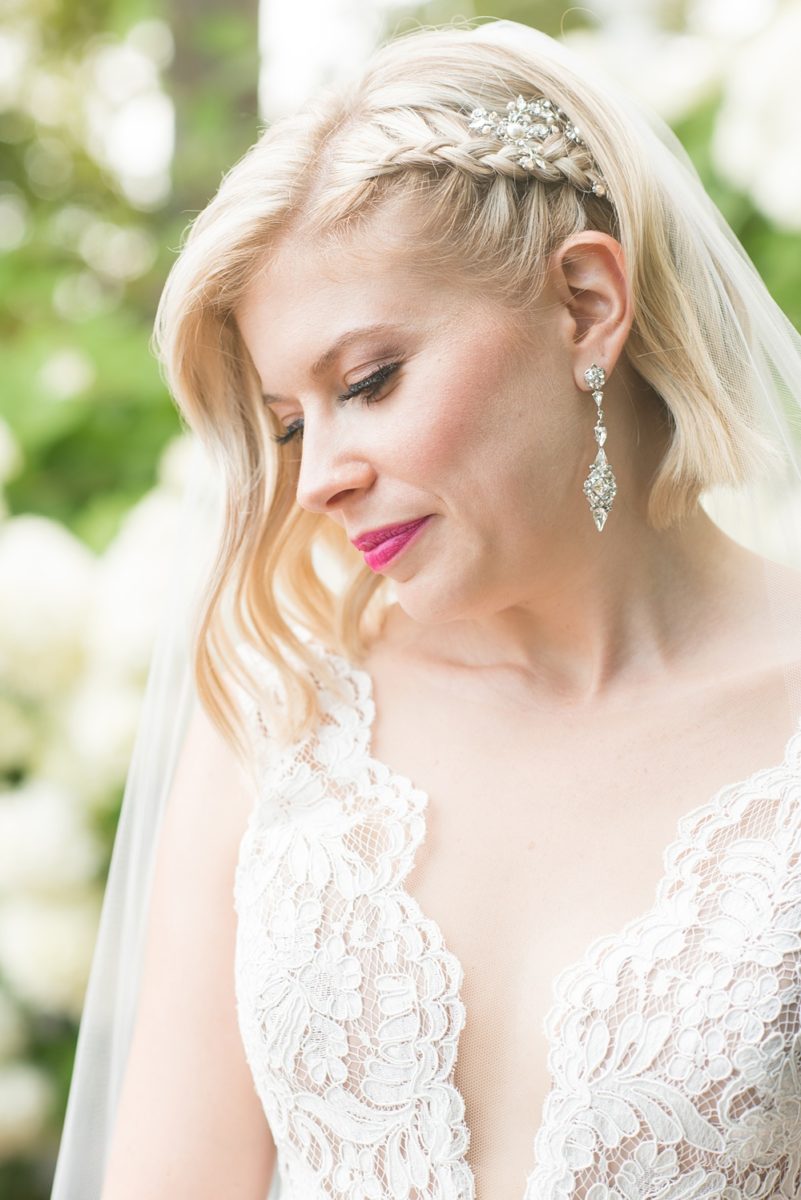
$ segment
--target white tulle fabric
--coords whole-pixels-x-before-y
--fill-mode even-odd
[[[433,922],[403,887],[425,834],[427,794],[371,756],[372,686],[369,674],[316,643],[348,686],[347,702],[320,686],[322,720],[304,740],[279,752],[270,743],[268,705],[282,703],[274,668],[243,642],[238,649],[265,683],[263,709],[244,696],[259,772],[258,796],[241,841],[234,888],[238,924],[235,981],[241,1035],[253,1078],[279,1153],[272,1195],[285,1200],[467,1200],[476,1196],[463,1099],[454,1083],[454,1067],[466,1014],[461,992],[463,969]],[[531,1169],[514,1200],[752,1200],[801,1197],[801,724],[787,743],[783,761],[721,790],[682,820],[664,856],[664,873],[653,908],[615,934],[598,941],[554,983],[554,1003],[546,1019],[551,1083],[539,1127],[531,1129]]]

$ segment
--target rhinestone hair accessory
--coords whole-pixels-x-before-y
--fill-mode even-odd
[[[539,151],[543,143],[555,133],[562,134],[568,142],[587,147],[578,128],[561,108],[545,96],[528,100],[520,95],[507,103],[505,116],[478,106],[469,113],[468,128],[482,134],[488,134],[515,148],[514,159],[527,169],[544,168],[548,166]],[[606,183],[596,166],[596,175],[589,190],[594,194],[611,200]]]

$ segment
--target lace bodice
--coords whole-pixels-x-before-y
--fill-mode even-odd
[[[464,1102],[453,1080],[460,1033],[467,1017],[462,995],[463,969],[439,930],[403,887],[426,831],[427,794],[371,756],[372,692],[370,675],[320,646],[348,687],[347,702],[320,686],[322,721],[304,740],[282,752],[271,751],[262,712],[247,705],[259,768],[259,793],[241,841],[234,890],[237,924],[235,987],[243,1046],[278,1150],[277,1176],[270,1196],[287,1200],[467,1200],[476,1196]],[[727,786],[684,818],[664,855],[664,872],[653,907],[617,933],[598,940],[554,981],[552,1006],[545,1022],[551,1083],[539,1124],[531,1122],[531,1169],[516,1195],[483,1200],[749,1200],[801,1195],[801,730],[796,728],[781,763]],[[262,677],[270,704],[282,702],[273,670],[251,647],[239,647]]]

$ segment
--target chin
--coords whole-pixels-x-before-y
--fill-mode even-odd
[[[436,626],[469,619],[482,612],[483,608],[473,589],[457,587],[451,579],[444,588],[435,581],[420,578],[416,573],[408,582],[395,582],[393,590],[395,599],[408,617],[421,625]]]

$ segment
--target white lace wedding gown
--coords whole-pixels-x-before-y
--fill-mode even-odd
[[[468,1016],[461,995],[463,969],[435,924],[403,888],[426,830],[427,795],[371,756],[372,685],[367,673],[321,647],[349,687],[347,702],[320,688],[324,719],[304,741],[279,754],[270,743],[260,711],[245,700],[256,753],[260,791],[241,842],[233,895],[238,919],[235,979],[239,1023],[246,1054],[279,1155],[270,1200],[465,1200],[476,1196],[464,1102],[453,1080],[461,1030]],[[725,787],[683,819],[664,856],[664,872],[653,907],[617,933],[593,943],[581,961],[559,975],[546,1025],[551,1085],[539,1121],[532,1120],[530,1169],[517,1194],[480,1200],[751,1200],[801,1197],[801,733],[799,727],[787,743],[783,762]],[[280,703],[274,669],[244,644],[239,651],[257,668],[271,703]]]

